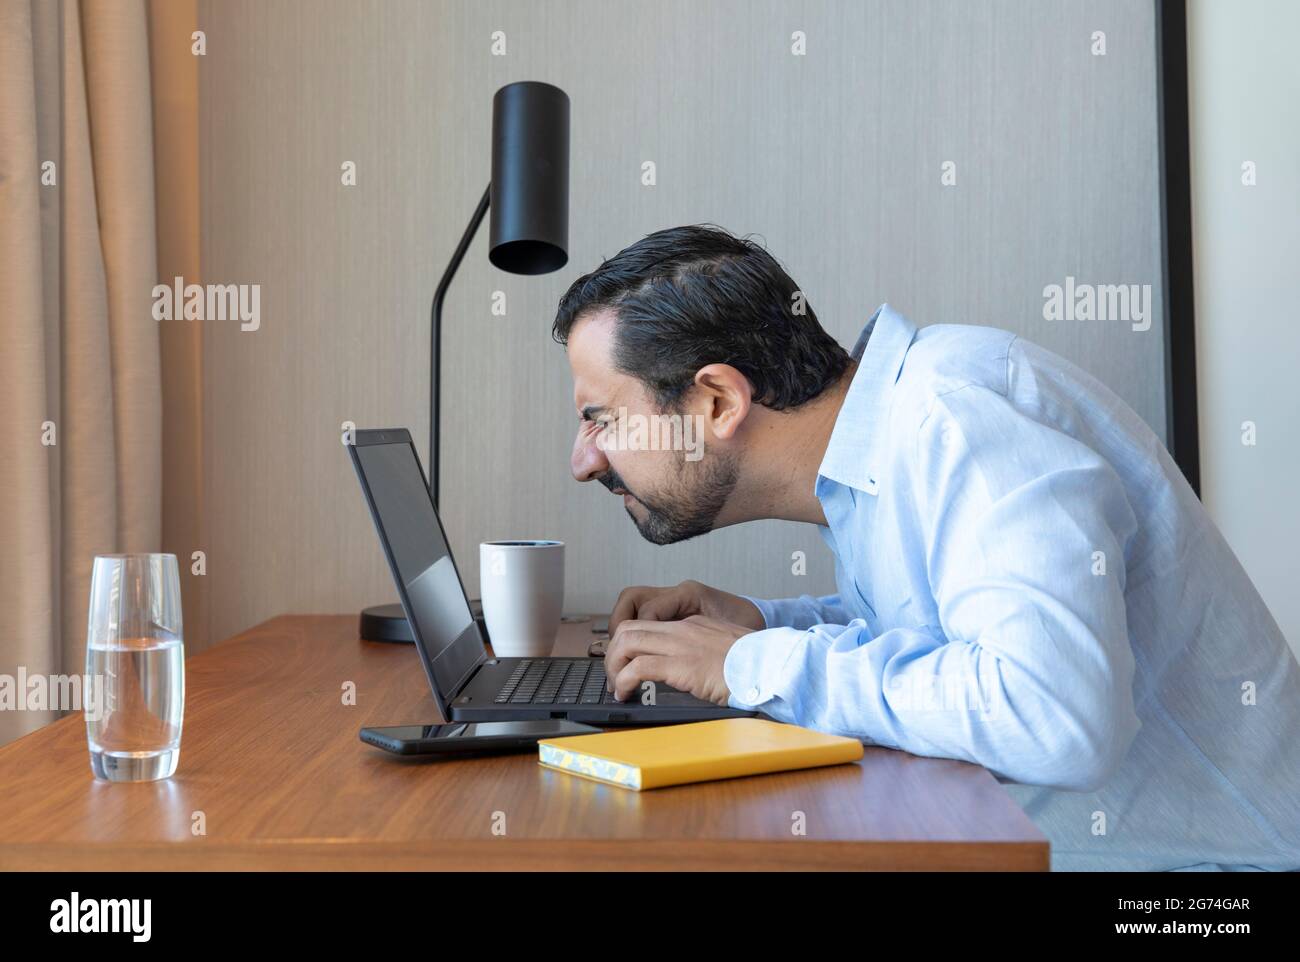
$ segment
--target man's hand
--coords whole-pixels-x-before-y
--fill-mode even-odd
[[[694,581],[685,581],[673,587],[657,587],[639,586],[626,588],[620,594],[609,619],[611,637],[625,620],[671,622],[697,615],[746,627],[751,631],[762,630],[767,627],[760,612],[752,603],[740,597]]]
[[[703,700],[726,707],[730,693],[723,674],[725,656],[737,639],[758,629],[696,614],[679,621],[623,619],[612,634],[605,656],[607,684],[620,701],[637,696],[644,681],[662,682]]]

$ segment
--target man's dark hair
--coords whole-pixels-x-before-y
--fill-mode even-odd
[[[747,238],[737,238],[718,226],[709,224],[676,227],[652,233],[576,280],[560,300],[552,336],[563,345],[579,317],[610,307],[617,313],[613,358],[618,369],[645,382],[661,409],[674,410],[692,385],[697,370],[711,363],[727,363],[743,373],[753,387],[754,401],[776,411],[796,407],[822,393],[839,379],[850,362],[849,354],[820,325],[812,309],[801,296],[803,314],[795,313],[797,286],[768,251]]]

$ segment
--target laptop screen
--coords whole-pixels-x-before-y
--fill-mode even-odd
[[[390,443],[359,443],[353,448],[377,515],[377,524],[405,592],[415,623],[416,642],[422,646],[440,702],[448,703],[462,680],[486,652],[427,490],[415,451],[408,439]]]

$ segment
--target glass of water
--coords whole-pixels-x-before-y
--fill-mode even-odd
[[[177,558],[171,554],[127,554],[95,556],[89,604],[85,690],[83,701],[92,770],[96,777],[112,781],[144,781],[171,777],[178,764],[184,701],[184,660],[181,604]]]

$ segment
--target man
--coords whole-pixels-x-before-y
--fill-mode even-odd
[[[553,334],[567,346],[581,421],[571,460],[577,480],[598,480],[619,497],[644,538],[662,545],[758,518],[816,523],[836,558],[837,595],[770,601],[732,595],[698,583],[623,590],[612,613],[606,670],[619,698],[633,697],[645,682],[663,682],[717,703],[923,755],[969,760],[992,770],[1051,840],[1056,869],[1295,869],[1300,866],[1300,671],[1274,619],[1162,445],[1136,414],[1100,382],[1059,357],[1003,330],[965,326],[917,327],[885,304],[871,317],[851,357],[823,329],[795,284],[764,249],[713,227],[694,226],[653,233],[574,282],[559,306]],[[625,443],[623,420],[698,426],[702,448],[694,458],[659,445]]]

